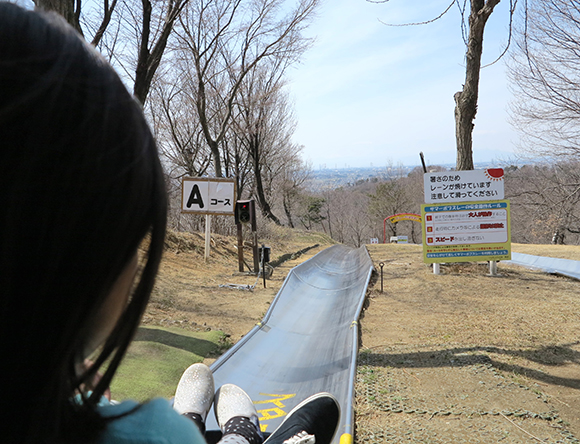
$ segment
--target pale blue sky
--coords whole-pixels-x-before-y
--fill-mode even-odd
[[[461,89],[465,76],[464,60],[465,48],[461,34],[459,10],[455,6],[441,19],[426,26],[390,27],[379,22],[392,23],[422,22],[438,16],[449,4],[451,0],[391,0],[384,4],[373,4],[363,0],[324,0],[317,17],[307,31],[307,35],[316,39],[314,45],[304,56],[301,62],[289,71],[289,88],[298,122],[293,141],[304,146],[303,157],[315,170],[324,165],[328,168],[383,166],[390,164],[416,165],[420,163],[419,152],[423,151],[428,164],[454,164],[456,160],[453,94]],[[482,70],[478,111],[473,132],[475,162],[503,161],[511,159],[519,136],[509,124],[508,109],[511,95],[507,88],[504,61]],[[508,37],[509,1],[502,0],[487,23],[484,41],[483,64],[493,62],[504,48]],[[15,0],[21,4],[32,4],[31,0]]]
[[[461,89],[465,77],[464,60],[465,48],[461,33],[459,12],[456,5],[440,20],[427,26],[389,27],[379,22],[394,23],[422,22],[438,16],[449,4],[450,0],[392,0],[384,4],[372,4],[362,0],[326,0],[307,34],[316,38],[315,44],[305,55],[301,63],[291,70],[289,89],[294,102],[298,126],[293,141],[304,146],[303,157],[316,169],[325,164],[327,168],[344,167],[384,166],[390,164],[419,165],[419,152],[423,151],[429,164],[456,163],[453,93]],[[478,112],[473,136],[475,161],[507,160],[512,157],[518,137],[508,122],[509,95],[503,61],[482,70]],[[508,37],[509,1],[502,1],[490,17],[485,34],[483,63],[490,63],[502,52]]]

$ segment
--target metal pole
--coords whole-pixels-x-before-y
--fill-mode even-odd
[[[205,253],[204,258],[206,262],[207,262],[210,256],[210,251],[211,229],[211,215],[206,215],[205,222]]]
[[[383,293],[383,271],[384,263],[380,261],[379,266],[381,270],[381,293]]]
[[[489,261],[489,266],[490,276],[497,276],[497,261]]]
[[[421,161],[424,173],[427,173],[427,170],[424,158],[424,156],[423,152],[418,153],[420,154]]]
[[[438,263],[433,263],[433,273],[436,275],[440,275],[440,264]]]
[[[263,285],[265,289],[266,287],[266,279],[265,260],[265,246],[264,244],[262,245],[261,258],[262,271],[263,279]]]

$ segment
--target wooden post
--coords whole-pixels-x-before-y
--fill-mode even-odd
[[[237,232],[238,250],[238,254],[239,272],[243,272],[244,270],[244,264],[243,243],[243,227],[241,223],[237,223]]]
[[[255,273],[257,274],[259,273],[260,261],[258,249],[258,242],[257,231],[253,230],[253,249],[254,269]]]
[[[250,201],[251,221],[251,226],[253,237],[253,250],[254,270],[257,276],[259,273],[260,261],[258,249],[257,223],[256,218],[255,202],[253,199]]]
[[[262,252],[260,260],[261,260],[261,266],[263,278],[263,285],[265,289],[266,287],[266,276],[265,263],[266,265],[265,258],[265,246],[263,243],[262,248]]]

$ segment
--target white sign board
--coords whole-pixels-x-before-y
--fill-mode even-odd
[[[408,243],[408,236],[391,236],[390,238],[390,242],[393,243]]]
[[[201,214],[234,215],[235,199],[235,179],[211,178],[182,178],[182,212],[188,212]]]
[[[504,172],[502,168],[491,168],[483,170],[453,171],[430,173],[424,174],[424,183],[425,203],[430,204],[464,202],[504,200]]]
[[[379,239],[377,238],[371,238],[370,240],[370,244],[377,244],[379,243]]]

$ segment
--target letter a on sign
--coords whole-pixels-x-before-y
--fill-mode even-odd
[[[192,190],[186,204],[187,208],[191,208],[192,205],[198,205],[200,209],[204,209],[204,204],[203,200],[202,195],[197,184],[193,184]]]

